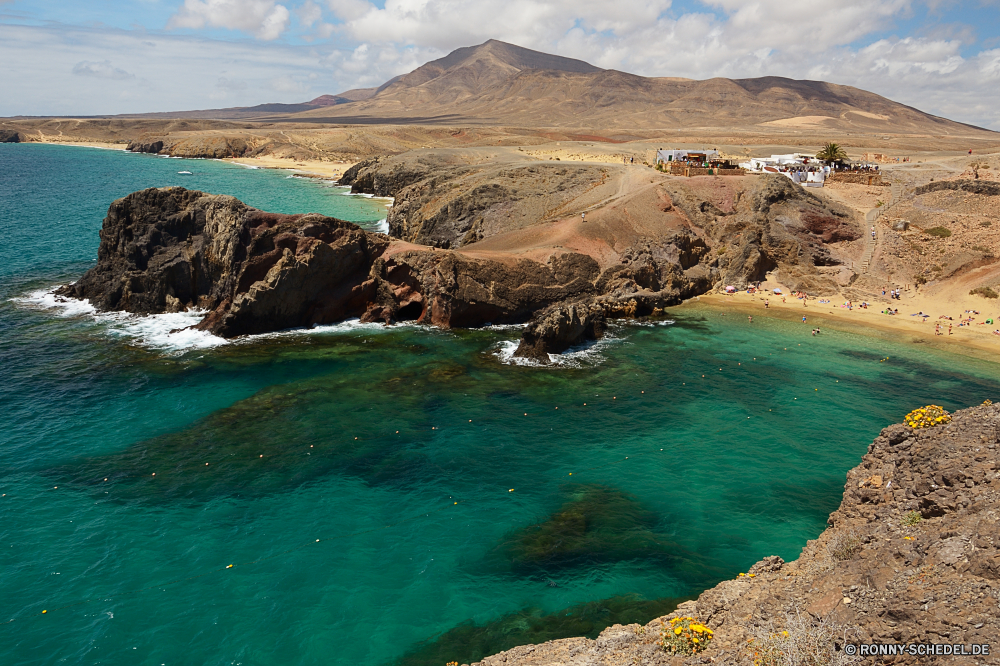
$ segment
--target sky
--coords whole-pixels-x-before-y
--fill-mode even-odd
[[[0,115],[92,115],[215,108],[275,102],[294,103],[355,88],[375,86],[455,49],[495,39],[645,76],[748,78],[768,75],[827,81],[859,87],[937,115],[1000,131],[1000,0],[565,0],[50,0],[0,0]]]

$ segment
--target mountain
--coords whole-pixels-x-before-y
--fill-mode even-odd
[[[491,39],[478,46],[460,48],[441,58],[427,63],[376,88],[350,90],[336,95],[324,95],[300,104],[263,104],[251,107],[134,115],[128,117],[279,121],[358,124],[460,124],[544,128],[600,128],[604,130],[667,130],[676,129],[719,130],[774,134],[803,130],[825,134],[831,131],[995,138],[994,132],[934,116],[858,88],[831,83],[775,77],[696,80],[672,77],[646,77],[597,67],[584,61],[547,54]]]
[[[295,120],[321,122],[456,122],[516,126],[588,127],[664,129],[674,127],[733,128],[763,126],[771,130],[790,129],[852,129],[901,133],[967,134],[984,130],[931,115],[852,86],[775,77],[695,80],[670,77],[645,77],[613,70],[602,69],[582,61],[538,52],[491,39],[480,46],[462,48],[381,85],[370,98],[330,107],[305,110],[294,115]]]

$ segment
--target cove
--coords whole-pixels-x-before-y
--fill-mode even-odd
[[[5,173],[32,174],[5,191],[2,224],[19,240],[15,249],[5,246],[0,305],[3,424],[0,440],[0,623],[0,660],[3,664],[102,663],[406,664],[466,661],[520,642],[594,633],[614,621],[646,621],[769,554],[793,559],[839,503],[845,476],[880,429],[920,404],[937,403],[950,410],[1000,396],[996,365],[827,328],[819,338],[797,323],[758,317],[753,322],[690,306],[650,323],[615,323],[607,340],[572,352],[563,363],[545,368],[510,364],[506,355],[518,329],[442,330],[419,326],[342,325],[215,343],[163,340],[153,320],[119,320],[49,307],[24,296],[78,276],[95,254],[100,220],[113,197],[172,178],[168,169],[137,179],[134,164],[183,171],[180,161],[54,146],[16,147],[0,147]],[[266,209],[270,202],[247,197],[272,179],[282,212],[306,212],[326,202],[356,201],[320,184],[198,160],[220,174],[218,187]],[[78,206],[37,185],[45,182],[66,192],[89,192]],[[375,207],[360,222],[381,220]]]

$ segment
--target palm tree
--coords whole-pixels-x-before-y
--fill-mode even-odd
[[[848,160],[848,156],[845,150],[838,144],[832,142],[825,145],[816,155],[817,159],[829,162],[834,162],[838,161],[843,162]]]

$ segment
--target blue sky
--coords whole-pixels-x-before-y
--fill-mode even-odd
[[[0,80],[8,93],[0,101],[0,115],[76,115],[176,110],[304,101],[322,94],[375,85],[454,49],[494,38],[647,76],[742,77],[772,75],[825,80],[864,88],[932,113],[1000,130],[1000,0],[962,2],[901,0],[615,0],[377,0],[134,0],[128,3],[105,0],[0,0],[0,57],[5,64]]]

